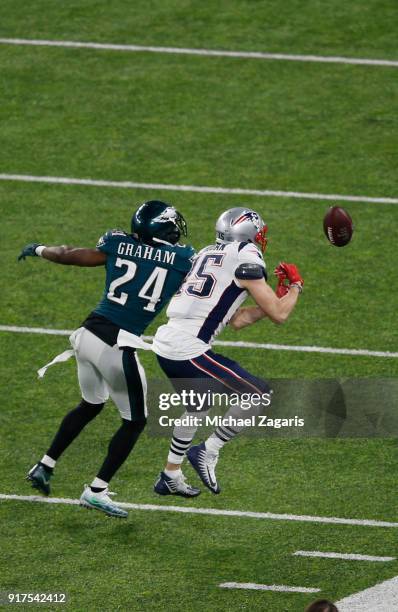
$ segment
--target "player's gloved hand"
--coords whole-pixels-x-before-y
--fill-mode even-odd
[[[32,243],[25,246],[18,257],[18,261],[23,260],[28,256],[37,256],[36,252],[36,248],[43,245],[41,244],[43,243]]]
[[[279,266],[274,270],[274,274],[278,277],[278,282],[277,287],[275,291],[276,295],[279,299],[283,297],[288,293],[289,289],[288,284],[289,286],[289,282],[286,274]]]
[[[275,292],[277,297],[280,298],[284,297],[289,291],[289,289],[288,285],[285,284],[285,279],[279,279],[278,282],[278,284]]]
[[[288,279],[289,284],[298,284],[302,286],[304,282],[303,278],[302,278],[296,265],[282,262],[275,269],[274,273],[278,278],[279,280],[284,279]]]

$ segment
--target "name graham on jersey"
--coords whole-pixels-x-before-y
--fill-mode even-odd
[[[118,254],[132,257],[136,257],[173,265],[176,254],[177,253],[146,245],[138,245],[131,243],[120,242],[117,249]]]
[[[304,427],[305,420],[296,416],[289,418],[272,418],[267,415],[253,415],[243,418],[229,416],[229,417],[218,415],[213,416],[209,415],[202,416],[191,414],[178,418],[173,418],[163,414],[159,419],[159,423],[161,427],[193,427],[208,426],[215,427],[219,426],[234,427],[266,427],[276,429],[287,427]]]

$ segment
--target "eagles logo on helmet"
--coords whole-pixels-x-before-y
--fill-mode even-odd
[[[159,215],[153,219],[153,221],[158,222],[164,223],[169,221],[173,222],[177,220],[177,216],[178,214],[175,208],[171,206],[169,206]]]
[[[132,233],[136,233],[144,242],[163,242],[175,244],[179,241],[181,234],[187,237],[187,227],[184,217],[172,206],[165,202],[155,200],[151,200],[142,204],[134,214],[131,223],[131,229]]]

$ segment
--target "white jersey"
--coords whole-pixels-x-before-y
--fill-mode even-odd
[[[235,276],[236,269],[243,263],[259,264],[265,269],[265,264],[259,249],[251,242],[232,242],[221,244],[211,245],[201,250],[196,257],[192,268],[179,291],[172,299],[167,309],[168,323],[157,330],[153,344],[153,350],[160,356],[174,360],[184,360],[194,358],[209,350],[214,339],[225,327],[238,308],[244,301],[248,294]]]

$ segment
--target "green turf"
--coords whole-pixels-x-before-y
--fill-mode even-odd
[[[365,4],[359,0],[354,0],[349,3],[339,0],[329,3],[319,0],[311,0],[305,3],[295,0],[285,3],[278,0],[220,0],[216,5],[209,1],[198,4],[190,0],[136,0],[133,5],[121,0],[106,4],[98,0],[70,0],[66,3],[38,0],[33,5],[21,1],[3,0],[2,5],[1,35],[6,37],[58,39],[184,47],[183,46],[293,53],[305,53],[397,59],[395,31],[391,26],[397,18],[397,6],[389,0],[370,0]]]
[[[5,120],[0,160],[5,172],[42,175],[44,168],[49,175],[220,186],[393,197],[397,150],[396,119],[391,110],[398,89],[394,70],[352,66],[251,61],[240,59],[212,58],[39,48],[0,46],[0,58],[6,88],[0,116]],[[28,132],[30,139],[29,150],[24,142]]]
[[[9,565],[2,577],[2,586],[8,590],[18,589],[22,581],[31,590],[63,592],[69,592],[71,609],[140,610],[192,610],[211,609],[301,611],[305,604],[314,599],[314,595],[226,591],[218,588],[219,583],[234,581],[263,583],[265,575],[269,583],[290,584],[294,575],[295,585],[313,587],[321,584],[323,596],[339,597],[350,591],[353,581],[360,588],[389,578],[398,568],[398,563],[374,564],[324,559],[304,559],[291,556],[297,549],[316,550],[320,540],[326,549],[374,551],[381,548],[380,529],[365,530],[361,527],[314,526],[229,518],[186,517],[169,513],[136,512],[133,521],[116,522],[73,507],[52,506],[49,521],[49,507],[6,502],[1,509],[2,521],[6,520],[8,527],[3,549],[9,559]],[[27,549],[33,542],[37,567],[31,568],[28,580],[24,571]],[[382,536],[382,552],[393,556],[396,550],[392,533]],[[29,536],[22,541],[19,537],[29,511]],[[101,575],[93,585],[93,575],[99,571]]]
[[[0,44],[2,145],[0,149],[0,172],[13,173],[382,196],[396,196],[397,121],[392,109],[397,93],[396,69],[385,68],[4,46]],[[0,590],[68,591],[72,610],[266,610],[270,612],[299,611],[317,595],[224,591],[217,587],[223,581],[272,583],[321,588],[321,597],[340,598],[398,574],[396,562],[387,564],[291,557],[299,549],[396,556],[396,529],[133,511],[125,523],[74,507],[6,502],[1,503],[2,534]],[[354,240],[344,249],[331,248],[322,232],[322,219],[329,202],[280,198],[240,198],[236,196],[17,183],[0,182],[2,286],[0,324],[61,329],[75,329],[98,301],[103,289],[103,270],[62,268],[37,259],[18,264],[15,259],[22,245],[33,240],[91,246],[108,227],[126,227],[136,204],[149,196],[173,201],[186,216],[190,230],[189,239],[197,249],[212,241],[215,219],[225,208],[243,203],[260,211],[269,225],[269,246],[265,257],[270,275],[280,260],[295,261],[305,277],[305,291],[291,319],[281,328],[264,321],[239,333],[227,329],[220,339],[398,351],[395,307],[398,206],[357,203],[346,204],[355,222]],[[392,29],[397,10],[391,2],[260,2],[237,0],[222,3],[178,1],[157,2],[15,2],[2,1],[0,36],[308,53],[396,59],[396,36]],[[168,439],[147,434],[111,484],[122,501],[396,521],[397,440],[302,440],[238,439],[225,449],[218,471],[224,492],[218,497],[204,491],[196,501],[156,498],[151,489],[167,453]],[[50,370],[43,381],[37,381],[36,370],[68,345],[66,337],[0,332],[2,407],[0,412],[1,460],[0,493],[30,494],[24,473],[45,450],[63,414],[79,401],[73,360]],[[222,347],[222,352],[261,377],[295,379],[362,377],[377,379],[398,376],[398,359]],[[96,472],[119,418],[111,404],[61,458],[54,480],[54,496],[76,498]],[[140,356],[150,379],[163,376],[152,353]],[[186,468],[191,482],[197,484],[193,471]],[[148,332],[165,320],[164,312]]]
[[[279,327],[263,321],[239,334],[239,339],[261,342],[270,342],[395,351],[397,338],[392,293],[396,284],[394,255],[396,248],[395,227],[398,217],[398,207],[385,205],[377,209],[377,228],[374,224],[375,206],[371,204],[355,204],[350,208],[357,227],[354,239],[348,247],[341,249],[330,246],[323,234],[322,218],[327,206],[323,203],[268,199],[251,201],[269,223],[269,243],[266,260],[270,274],[270,282],[274,283],[272,271],[281,260],[297,262],[305,279],[305,291],[295,312],[285,326]],[[75,327],[96,304],[102,291],[103,270],[60,268],[43,261],[29,260],[23,263],[16,263],[17,250],[25,243],[33,240],[54,243],[94,246],[99,236],[110,227],[129,227],[131,213],[138,201],[150,196],[150,192],[67,186],[50,186],[1,183],[0,190],[4,221],[2,226],[4,255],[11,281],[5,284],[2,297],[4,323],[69,329]],[[338,363],[341,372],[342,359],[347,362],[350,375],[390,375],[397,372],[397,361],[392,359],[333,358],[326,356],[279,355],[272,353],[261,353],[259,373],[275,376],[289,375],[291,365],[302,363],[309,359],[312,364],[308,376],[339,375],[333,364]],[[190,239],[197,248],[214,240],[214,220],[225,207],[239,204],[239,198],[209,195],[205,199],[199,194],[167,194],[183,210],[190,228]],[[252,360],[258,362],[259,354],[247,355],[247,349],[243,354],[249,366]],[[273,370],[273,362],[286,363],[287,370]],[[222,338],[231,340],[237,339],[236,333],[229,329]],[[67,290],[72,282],[74,290]],[[59,291],[64,294],[61,301]]]

